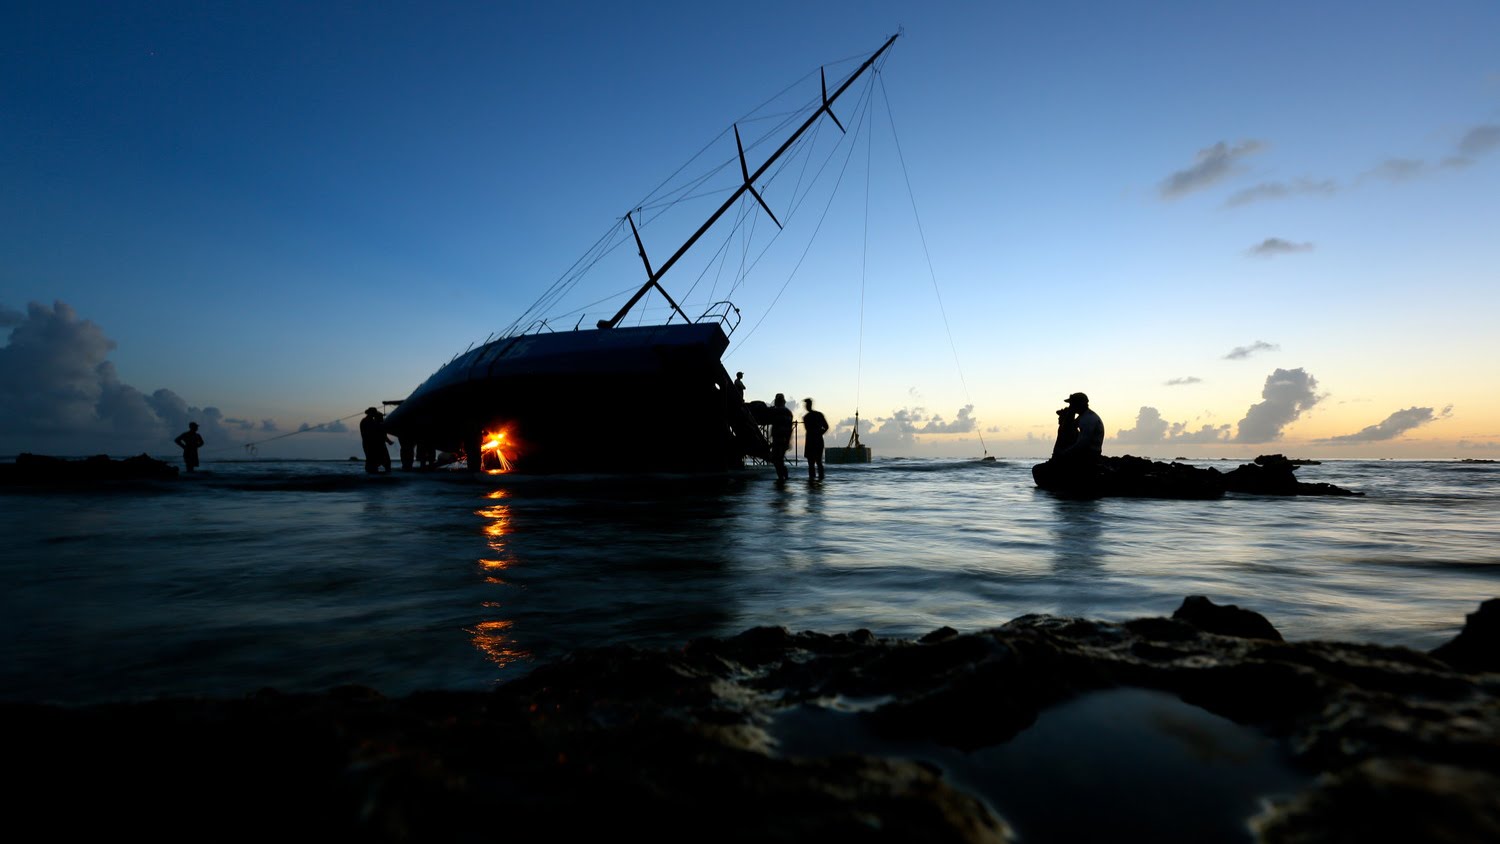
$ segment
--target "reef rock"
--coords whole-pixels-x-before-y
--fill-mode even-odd
[[[56,839],[143,834],[154,840],[357,840],[374,842],[511,840],[798,841],[1000,842],[1013,840],[1013,824],[919,748],[991,748],[1027,731],[1044,711],[1099,690],[1153,690],[1273,738],[1288,754],[1306,785],[1248,808],[1236,824],[1265,842],[1347,840],[1500,841],[1500,675],[1473,672],[1412,649],[1325,641],[1283,642],[1240,610],[1190,598],[1176,616],[1116,623],[1041,615],[1026,615],[997,628],[965,634],[945,627],[917,640],[880,638],[865,630],[833,635],[765,627],[668,651],[614,647],[581,651],[486,693],[425,692],[394,700],[362,687],[295,695],[264,691],[239,700],[162,700],[72,708],[18,703],[0,704],[10,828],[45,829]],[[789,752],[777,725],[790,715],[836,711],[887,747],[826,736],[830,753]],[[1128,831],[1128,813],[1144,809],[1125,803],[1110,820]]]
[[[1225,474],[1212,467],[1201,468],[1178,462],[1164,463],[1130,455],[1101,457],[1096,463],[1081,465],[1052,460],[1032,466],[1033,479],[1038,487],[1064,497],[1076,498],[1127,497],[1181,499],[1209,499],[1222,497],[1226,492],[1266,495],[1320,495],[1359,496],[1364,494],[1325,483],[1303,483],[1294,477],[1296,467],[1312,461],[1292,461],[1281,455],[1264,455]]]
[[[0,464],[0,483],[38,485],[83,483],[109,481],[153,479],[170,479],[179,476],[177,467],[143,454],[137,456],[116,460],[104,455],[98,455],[79,460],[23,453],[16,458],[15,463]]]

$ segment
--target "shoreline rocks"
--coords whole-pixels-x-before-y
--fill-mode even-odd
[[[1294,472],[1299,465],[1316,465],[1317,461],[1293,460],[1278,454],[1257,456],[1253,462],[1224,473],[1213,467],[1201,468],[1178,462],[1164,463],[1130,455],[1101,457],[1095,464],[1081,466],[1050,460],[1032,467],[1033,481],[1040,488],[1067,498],[1127,497],[1181,499],[1212,499],[1222,497],[1228,492],[1258,495],[1291,496],[1363,496],[1362,492],[1351,491],[1328,483],[1305,483],[1296,479]]]
[[[177,467],[144,454],[116,460],[102,454],[77,460],[21,452],[13,463],[0,463],[0,484],[58,485],[127,480],[162,480],[177,478],[179,471]]]
[[[865,630],[833,635],[764,627],[667,651],[616,647],[583,650],[487,693],[426,692],[395,700],[360,687],[299,696],[265,690],[240,700],[164,700],[73,708],[0,703],[17,830],[44,822],[54,834],[149,831],[155,839],[259,839],[266,835],[393,841],[615,837],[631,832],[666,841],[1009,841],[1014,834],[1002,811],[977,798],[919,753],[892,757],[852,743],[833,755],[784,755],[771,725],[788,710],[860,702],[849,714],[881,738],[965,748],[994,746],[1025,730],[1049,707],[1096,690],[1151,689],[1275,737],[1310,784],[1245,819],[1261,842],[1347,840],[1348,830],[1399,831],[1406,840],[1496,840],[1500,832],[1500,675],[1463,668],[1473,663],[1446,645],[1431,652],[1356,643],[1286,642],[1260,614],[1192,596],[1173,615],[1115,623],[1032,614],[973,634],[942,628],[916,640],[880,638]],[[1458,638],[1493,654],[1493,612],[1481,608]],[[86,811],[56,810],[81,801]]]

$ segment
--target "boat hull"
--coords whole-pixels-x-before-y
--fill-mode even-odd
[[[404,445],[426,445],[441,451],[473,453],[484,435],[505,432],[504,452],[512,469],[521,472],[699,472],[736,468],[765,445],[747,416],[719,359],[729,341],[717,322],[545,333],[500,339],[463,353],[431,376],[387,416],[386,429]]]

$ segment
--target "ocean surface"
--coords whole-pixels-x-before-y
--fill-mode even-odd
[[[1060,500],[1032,486],[1029,460],[880,459],[862,466],[830,466],[826,482],[777,484],[766,467],[715,477],[471,477],[459,471],[371,477],[350,462],[212,462],[177,480],[60,491],[0,489],[0,699],[78,703],[171,696],[240,696],[268,686],[292,693],[360,683],[395,697],[426,688],[484,690],[580,647],[623,644],[676,647],[698,636],[731,635],[760,624],[837,633],[866,627],[880,636],[918,636],[945,624],[967,633],[1036,612],[1115,620],[1170,613],[1191,593],[1261,611],[1290,639],[1339,639],[1432,648],[1454,635],[1482,600],[1500,595],[1500,465],[1439,461],[1331,461],[1298,469],[1299,478],[1365,492],[1355,498],[1227,496],[1216,501]],[[1190,461],[1227,470],[1241,461]]]

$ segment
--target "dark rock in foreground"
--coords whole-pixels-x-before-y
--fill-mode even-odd
[[[242,700],[172,700],[72,708],[22,704],[1,705],[10,829],[46,829],[50,839],[143,834],[154,840],[480,841],[484,840],[821,841],[1007,841],[1011,827],[990,807],[923,758],[877,755],[854,743],[832,756],[783,754],[773,728],[777,715],[846,700],[870,701],[859,717],[874,736],[967,749],[1006,742],[1056,703],[1100,689],[1152,688],[1280,739],[1311,784],[1244,819],[1259,841],[1500,841],[1500,675],[1469,673],[1432,655],[1404,648],[1332,642],[1284,642],[1259,615],[1190,597],[1178,613],[1198,619],[1146,618],[1120,624],[1030,614],[990,630],[963,635],[946,627],[914,641],[877,638],[865,630],[836,636],[761,627],[731,638],[694,641],[677,652],[611,648],[583,651],[488,693],[423,693],[395,700],[358,687],[305,696],[262,692]],[[1234,636],[1206,631],[1229,618]]]
[[[1222,497],[1226,492],[1282,496],[1307,495],[1360,496],[1364,494],[1325,483],[1306,483],[1298,481],[1293,474],[1298,465],[1317,464],[1313,461],[1291,460],[1281,455],[1260,455],[1254,461],[1223,474],[1213,467],[1201,468],[1178,462],[1164,463],[1130,455],[1101,457],[1097,463],[1081,466],[1050,460],[1032,467],[1034,481],[1039,488],[1070,498],[1126,497],[1180,499],[1210,499]]]
[[[144,454],[118,460],[111,459],[106,455],[98,455],[80,460],[22,453],[16,459],[14,463],[0,464],[0,484],[63,484],[74,485],[82,483],[125,480],[173,479],[179,475],[177,467]]]

